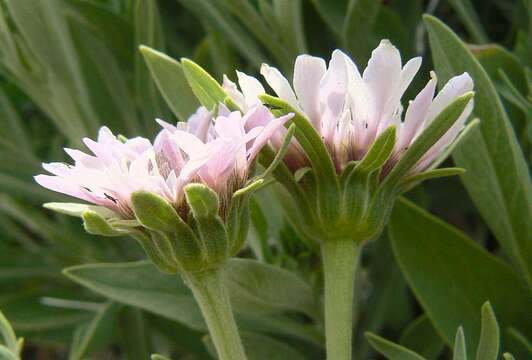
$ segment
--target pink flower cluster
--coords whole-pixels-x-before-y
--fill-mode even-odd
[[[391,125],[395,125],[397,129],[397,139],[393,155],[387,167],[392,166],[402,154],[445,107],[458,97],[473,89],[473,81],[467,73],[452,78],[434,98],[437,76],[432,72],[430,81],[409,104],[403,121],[401,99],[422,64],[420,57],[413,58],[403,65],[399,52],[388,40],[382,40],[378,47],[374,50],[366,68],[361,75],[356,65],[348,56],[339,50],[333,52],[328,67],[323,59],[307,55],[301,55],[296,58],[292,88],[289,82],[277,69],[264,64],[260,72],[277,95],[307,117],[321,136],[329,150],[339,173],[349,161],[361,159],[379,135]],[[243,108],[253,106],[259,101],[257,96],[265,92],[259,81],[254,78],[237,72],[240,90],[228,79],[224,78],[224,87],[228,94]],[[464,125],[473,108],[472,100],[451,128],[423,157],[413,171],[421,171],[427,168],[445,148],[453,141]],[[286,156],[286,163],[294,170],[306,165],[306,159],[302,150],[294,139]]]
[[[291,114],[275,119],[266,107],[259,105],[251,107],[243,114],[237,111],[231,112],[221,104],[218,115],[215,119],[212,113],[202,107],[185,122],[181,122],[174,126],[158,119],[163,128],[152,144],[147,138],[138,137],[121,141],[106,127],[101,128],[96,142],[86,137],[83,141],[92,155],[73,149],[65,149],[66,153],[74,160],[74,165],[62,163],[53,163],[43,164],[44,169],[53,175],[39,175],[34,178],[43,187],[100,205],[107,207],[125,218],[133,218],[131,203],[131,193],[140,190],[154,192],[164,197],[177,208],[182,204],[184,186],[191,182],[202,182],[224,197],[229,196],[246,182],[250,165],[262,147],[266,145],[270,139],[292,116]]]

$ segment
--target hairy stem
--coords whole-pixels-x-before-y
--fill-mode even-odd
[[[232,310],[228,293],[223,283],[223,268],[206,273],[196,274],[189,274],[186,276],[187,282],[192,291],[207,324],[208,329],[220,360],[246,360],[246,356],[242,344]]]
[[[326,347],[328,360],[350,360],[352,356],[352,339],[354,286],[355,268],[357,263],[359,247],[356,242],[348,239],[330,240],[324,242],[321,247],[322,255],[324,278],[325,312]]]

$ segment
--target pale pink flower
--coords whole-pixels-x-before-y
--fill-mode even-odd
[[[172,134],[179,146],[187,156],[188,160],[181,172],[181,176],[187,179],[198,177],[201,182],[207,185],[220,194],[230,193],[242,186],[248,178],[250,166],[259,152],[294,114],[288,114],[279,118],[274,118],[267,108],[262,105],[256,105],[252,107],[244,114],[238,111],[230,112],[220,104],[220,115],[211,121],[205,132],[206,136],[201,138],[184,129],[176,128]]]
[[[169,170],[164,175],[160,172],[156,154],[149,139],[138,137],[122,142],[115,137],[107,127],[102,127],[99,131],[97,141],[86,138],[82,140],[94,155],[90,155],[78,150],[65,148],[66,153],[74,160],[74,165],[62,163],[53,163],[43,164],[44,169],[54,175],[38,175],[34,178],[40,185],[51,190],[66,194],[111,209],[125,218],[133,218],[131,207],[131,194],[138,190],[148,190],[165,197],[172,202],[176,199],[176,169]]]
[[[245,184],[248,177],[250,166],[263,146],[267,144],[273,133],[277,132],[293,115],[291,114],[275,119],[265,106],[258,105],[251,108],[243,115],[239,112],[230,112],[220,104],[222,114],[214,119],[211,113],[202,107],[184,123],[179,123],[175,126],[159,120],[163,128],[156,138],[153,144],[147,139],[139,137],[121,141],[106,127],[101,128],[96,142],[88,138],[82,139],[93,155],[72,149],[64,149],[74,161],[74,165],[59,163],[43,164],[44,169],[53,175],[36,175],[35,180],[43,187],[109,208],[124,218],[134,218],[130,197],[135,191],[142,190],[153,192],[165,198],[177,208],[181,206],[183,199],[183,189],[186,184],[198,181],[204,183],[223,196],[229,195]]]
[[[397,126],[397,144],[388,167],[393,165],[403,153],[435,117],[456,98],[471,90],[474,86],[471,77],[466,73],[452,78],[434,98],[436,75],[431,72],[431,79],[426,86],[409,105],[403,122],[401,99],[420,67],[421,57],[413,58],[403,65],[399,52],[389,41],[383,40],[373,52],[366,68],[361,75],[353,60],[338,49],[333,52],[328,67],[323,59],[307,55],[300,55],[296,59],[292,84],[276,69],[263,63],[261,73],[277,96],[288,103],[307,117],[322,138],[332,156],[338,171],[342,170],[349,161],[361,159],[379,135],[391,125]],[[414,171],[420,171],[428,167],[442,151],[447,146],[453,141],[464,125],[473,108],[472,100],[452,127],[423,157],[415,167]],[[257,95],[263,89],[256,79],[239,74],[239,83],[242,94],[227,80],[223,82],[227,91],[241,106],[254,103]],[[286,157],[288,162],[295,152],[289,152]]]

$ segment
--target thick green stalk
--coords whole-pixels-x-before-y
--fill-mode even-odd
[[[196,274],[190,274],[186,275],[187,281],[202,312],[220,360],[246,360],[246,356],[242,344],[232,310],[228,293],[223,283],[223,268],[206,273]]]
[[[350,360],[352,356],[352,340],[354,285],[355,269],[357,263],[359,247],[355,241],[348,239],[340,240],[329,240],[322,243],[322,255],[324,278],[325,312],[326,345],[327,355],[327,360]]]

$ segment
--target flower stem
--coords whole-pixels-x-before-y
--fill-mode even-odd
[[[186,276],[187,282],[192,291],[207,324],[208,329],[220,360],[246,360],[246,356],[244,350],[233,315],[229,297],[223,282],[224,273],[222,268],[210,272],[198,274],[189,274]]]
[[[352,339],[354,286],[355,268],[357,263],[359,247],[356,242],[349,239],[344,239],[340,240],[330,240],[323,242],[321,249],[322,255],[324,278],[325,314],[326,348],[328,360],[350,360],[352,356]]]

